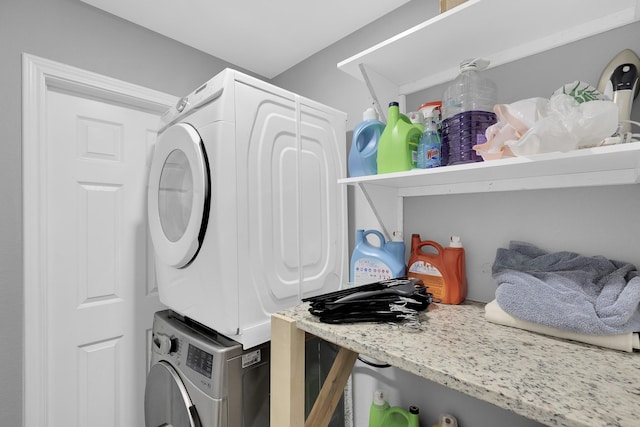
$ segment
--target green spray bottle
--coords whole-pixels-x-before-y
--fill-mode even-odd
[[[399,105],[396,101],[389,104],[388,117],[386,126],[379,139],[377,156],[378,174],[385,173],[406,171],[416,167],[416,154],[418,144],[422,135],[419,127],[412,123],[406,115],[399,113]]]
[[[405,409],[397,406],[391,407],[384,397],[383,392],[378,390],[374,392],[374,398],[370,410],[369,427],[419,427],[419,409],[415,406],[410,406],[408,411]]]

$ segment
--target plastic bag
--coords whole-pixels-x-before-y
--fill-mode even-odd
[[[493,107],[499,121],[486,130],[487,143],[473,147],[485,160],[516,156],[522,156],[548,152],[564,152],[597,145],[604,139],[614,134],[618,127],[618,106],[611,101],[596,99],[579,103],[575,94],[568,94],[559,89],[549,100],[542,98],[530,98],[507,105],[499,104]]]

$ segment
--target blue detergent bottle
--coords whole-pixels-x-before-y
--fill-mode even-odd
[[[385,249],[390,253],[397,259],[404,263],[405,257],[405,244],[403,239],[403,235],[401,231],[394,231],[392,234],[392,240],[385,243]],[[405,269],[400,276],[403,276],[406,272],[406,264]]]
[[[385,242],[384,236],[378,230],[370,230],[358,229],[356,232],[356,244],[351,258],[350,269],[350,281],[352,284],[359,285],[406,276],[406,267],[404,259],[404,241],[400,248],[399,242]],[[379,238],[379,246],[374,246],[368,242],[367,236],[372,234]]]
[[[349,176],[353,177],[371,175],[377,174],[377,158],[378,142],[386,125],[380,121],[377,113],[374,108],[369,108],[363,114],[363,121],[356,126],[354,130],[350,152],[349,151],[348,166]]]

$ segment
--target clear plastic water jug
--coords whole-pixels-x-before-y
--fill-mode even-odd
[[[489,65],[488,61],[481,59],[464,60],[460,65],[460,74],[446,90],[443,97],[442,112],[442,143],[448,150],[448,165],[472,162],[482,161],[481,157],[473,150],[473,146],[486,142],[485,132],[488,127],[496,123],[496,117],[493,111],[493,107],[497,102],[497,88],[494,82],[479,73]]]

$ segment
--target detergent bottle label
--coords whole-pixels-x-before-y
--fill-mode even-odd
[[[419,260],[412,263],[409,268],[410,277],[418,278],[422,280],[424,285],[428,287],[428,291],[433,294],[434,297],[443,299],[445,291],[444,287],[445,285],[445,281],[443,275],[439,269],[427,261]]]
[[[387,280],[393,278],[391,268],[385,263],[379,260],[371,258],[361,258],[354,263],[354,283],[361,284],[371,283],[383,280]]]

